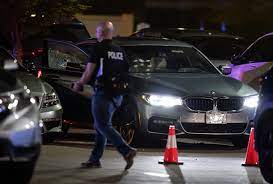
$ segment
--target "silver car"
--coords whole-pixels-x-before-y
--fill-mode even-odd
[[[19,69],[16,73],[17,77],[27,86],[31,93],[34,97],[38,105],[43,126],[42,127],[42,131],[43,137],[45,142],[50,142],[54,140],[58,135],[62,134],[62,127],[63,123],[62,119],[63,109],[57,94],[51,85],[43,81],[32,74],[27,72],[25,68],[20,65]],[[15,60],[5,49],[0,47],[0,57],[5,57],[11,60]]]
[[[29,89],[17,80],[16,76],[3,70],[3,68],[7,70],[15,69],[17,65],[13,60],[0,61],[1,66],[0,75],[0,172],[1,180],[7,183],[27,183],[31,178],[35,165],[40,153],[41,142],[40,115],[35,99],[30,96]]]

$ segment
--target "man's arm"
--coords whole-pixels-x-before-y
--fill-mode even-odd
[[[82,76],[78,82],[77,80],[76,84],[75,82],[73,88],[75,91],[80,91],[81,88],[82,90],[83,85],[88,83],[90,80],[92,76],[96,66],[96,63],[89,63],[91,62],[87,63],[85,70]]]

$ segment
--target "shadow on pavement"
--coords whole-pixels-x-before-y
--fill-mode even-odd
[[[165,169],[169,176],[171,183],[175,184],[177,183],[182,184],[186,183],[184,177],[180,168],[179,165],[172,165],[168,164],[163,166],[165,166]]]
[[[249,183],[253,184],[257,184],[268,183],[264,181],[261,176],[260,172],[259,167],[253,167],[245,166],[245,168],[249,182]]]
[[[95,179],[89,180],[96,183],[106,183],[104,182],[111,183],[116,183],[121,181],[124,176],[128,174],[128,171],[123,171],[122,173],[110,176],[97,178]]]
[[[45,174],[50,176],[52,177],[47,177],[43,179],[40,178],[39,181],[43,183],[45,181],[48,183],[57,183],[59,179],[60,180],[64,178],[68,178],[73,181],[77,181],[77,183],[116,183],[120,182],[125,175],[127,175],[128,171],[124,171],[119,174],[115,174],[110,176],[103,177],[89,178],[90,177],[86,176],[86,173],[90,173],[93,170],[93,171],[97,169],[85,169],[79,167],[79,168],[64,169],[44,170],[40,170],[35,171],[35,173],[36,177],[40,175],[45,175]],[[38,182],[33,181],[33,183],[37,183]],[[95,176],[90,176],[93,177]]]

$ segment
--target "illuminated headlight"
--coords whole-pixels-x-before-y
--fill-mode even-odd
[[[173,96],[161,95],[157,95],[151,94],[153,95],[143,95],[142,98],[151,105],[154,106],[155,106],[172,107],[182,105],[183,103],[182,99],[179,97]]]
[[[259,96],[257,95],[253,96],[250,96],[245,98],[244,102],[244,106],[246,107],[253,108],[258,106],[259,98]]]
[[[45,95],[43,99],[42,108],[46,108],[59,104],[59,99],[56,93],[54,93],[56,92],[52,90],[51,92]]]

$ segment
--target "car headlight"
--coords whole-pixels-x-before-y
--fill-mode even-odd
[[[181,98],[181,97],[172,96],[166,95],[158,95],[152,94],[150,95],[142,95],[142,98],[151,105],[154,106],[155,106],[172,107],[182,105],[183,103],[183,102]]]
[[[45,96],[43,98],[42,104],[42,108],[46,108],[59,104],[59,100],[58,96],[53,89],[50,93],[45,94]]]
[[[244,106],[246,107],[253,108],[258,106],[259,98],[259,96],[257,95],[253,96],[250,96],[245,98],[244,101]]]

